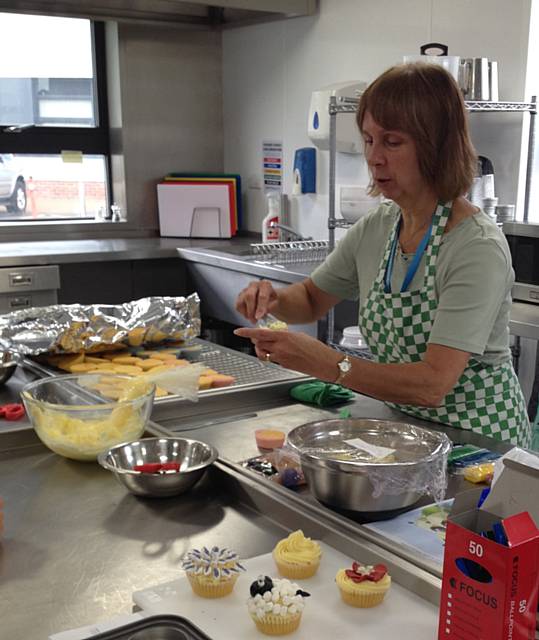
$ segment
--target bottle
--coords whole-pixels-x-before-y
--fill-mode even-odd
[[[274,191],[267,192],[266,201],[267,213],[262,222],[262,239],[263,243],[280,241],[280,229],[277,227],[272,227],[271,224],[280,224],[281,210],[281,198],[279,193]]]
[[[342,337],[339,343],[343,350],[357,357],[362,357],[366,359],[371,359],[372,355],[366,342],[362,335],[358,326],[343,327]]]

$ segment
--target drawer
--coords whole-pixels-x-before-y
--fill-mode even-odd
[[[0,293],[12,293],[23,291],[37,291],[58,289],[60,285],[59,269],[57,265],[52,265],[48,266],[23,267],[19,268],[0,268]]]
[[[43,291],[21,291],[17,293],[0,293],[0,314],[8,313],[22,309],[52,305],[57,303],[57,289]]]

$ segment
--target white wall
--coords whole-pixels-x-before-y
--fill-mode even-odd
[[[417,53],[421,44],[434,41],[448,44],[450,54],[471,57],[486,56],[499,62],[500,100],[523,100],[524,96],[530,8],[531,0],[370,0],[320,0],[320,15],[226,31],[223,36],[223,59],[225,171],[242,173],[246,189],[247,228],[259,232],[263,212],[261,148],[263,139],[282,139],[284,146],[284,193],[291,193],[293,156],[296,148],[312,145],[306,134],[308,109],[312,91],[330,83],[357,79],[372,80],[386,68],[402,60],[404,54]],[[501,202],[516,202],[522,116],[511,114],[471,115],[474,141],[479,152],[490,157],[495,166],[497,190]],[[291,198],[291,223],[302,232],[318,238],[327,237],[327,152],[318,152],[318,195]],[[361,157],[338,154],[337,184],[365,183],[366,173]]]
[[[156,185],[166,173],[191,171],[218,172],[223,171],[223,138],[221,73],[222,65],[220,32],[190,29],[181,25],[120,23],[117,28],[118,86],[113,88],[111,115],[111,139],[114,183],[119,187],[114,194],[116,200],[128,214],[128,223],[138,231],[152,231],[158,229]]]

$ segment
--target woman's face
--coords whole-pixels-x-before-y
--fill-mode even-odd
[[[362,133],[365,145],[365,156],[375,184],[383,196],[392,200],[403,206],[414,202],[428,187],[420,171],[418,162],[415,142],[409,134],[398,130],[387,130],[380,126],[367,110],[364,117],[362,127]]]

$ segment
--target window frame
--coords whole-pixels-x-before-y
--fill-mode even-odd
[[[105,23],[91,20],[92,52],[94,67],[94,84],[95,90],[94,111],[97,122],[95,127],[60,126],[49,125],[45,126],[33,126],[15,131],[6,131],[7,125],[0,125],[0,154],[49,154],[60,155],[63,150],[80,151],[85,155],[102,155],[105,159],[105,166],[108,207],[112,198],[111,159],[109,129],[106,53],[105,46]],[[36,226],[40,223],[39,219],[17,221],[17,225],[21,224]],[[65,218],[65,224],[72,224],[77,221],[75,216],[71,218]],[[11,219],[4,224],[11,224]]]

